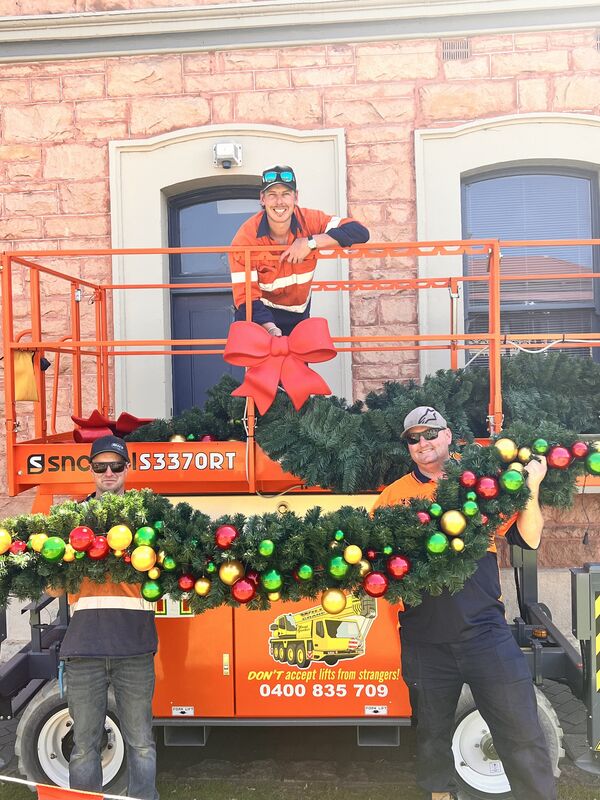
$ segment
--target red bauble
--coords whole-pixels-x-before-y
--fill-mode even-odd
[[[574,458],[584,458],[588,455],[589,451],[589,445],[585,442],[581,441],[577,441],[571,445],[570,449],[571,453]]]
[[[485,525],[489,522],[489,518],[488,517],[486,514],[481,514],[481,521],[483,525]]]
[[[178,585],[181,590],[186,592],[191,591],[194,587],[195,581],[193,575],[185,574],[180,576],[178,580]]]
[[[199,437],[199,442],[209,442],[218,441],[218,437],[212,434],[205,434]]]
[[[569,450],[562,446],[553,446],[547,454],[547,462],[549,467],[557,469],[566,469],[569,465],[571,461],[571,454]]]
[[[248,569],[245,573],[245,579],[251,582],[257,587],[260,581],[260,575],[257,570],[253,569]]]
[[[492,499],[498,496],[500,490],[498,480],[493,477],[486,476],[478,479],[475,488],[477,495],[486,499]]]
[[[371,560],[375,559],[377,554],[376,555],[376,551],[372,549],[368,549],[366,554],[368,559]]]
[[[75,551],[85,552],[91,547],[95,537],[94,532],[89,528],[85,526],[78,526],[72,530],[69,536],[69,542]]]
[[[233,526],[229,525],[220,525],[215,532],[215,544],[221,549],[225,550],[229,548],[237,538],[239,534],[238,530]]]
[[[387,576],[380,572],[374,571],[367,574],[363,579],[363,587],[365,592],[372,597],[380,597],[384,595],[388,589],[389,583]]]
[[[231,586],[231,592],[234,599],[238,602],[244,604],[250,602],[256,594],[256,585],[253,581],[249,580],[245,577],[238,580]]]
[[[94,560],[101,560],[107,557],[110,549],[107,539],[103,536],[95,536],[90,547],[86,551],[89,557]]]
[[[477,482],[477,477],[475,473],[469,470],[465,470],[459,477],[459,481],[462,486],[466,488],[471,488],[475,486]]]
[[[9,553],[17,555],[26,552],[27,548],[27,543],[23,541],[19,540],[14,540],[11,544],[9,548]]]
[[[126,563],[131,563],[131,556],[129,553],[125,553],[123,556],[123,561]]]
[[[397,580],[401,579],[410,571],[411,563],[409,559],[401,555],[390,556],[387,562],[387,570],[390,575]]]
[[[416,514],[417,518],[421,524],[426,524],[431,521],[431,517],[427,512],[423,511],[418,511]]]

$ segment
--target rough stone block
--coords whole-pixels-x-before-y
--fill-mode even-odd
[[[161,98],[147,98],[143,100],[133,100],[131,106],[131,133],[135,135],[153,135],[166,131],[189,127],[194,127],[206,124],[210,121],[210,107],[208,101],[201,97],[165,97]]]
[[[65,76],[62,81],[63,98],[68,99],[100,98],[106,96],[105,83],[105,76],[102,74],[87,74],[82,75]]]
[[[7,106],[4,110],[4,142],[21,141],[45,142],[68,141],[74,137],[73,118],[73,109],[71,104],[34,104],[27,106]]]
[[[357,51],[356,73],[358,82],[385,81],[401,81],[411,79],[432,79],[437,77],[441,63],[436,53],[408,53],[399,45],[394,53],[385,52],[362,53]]]
[[[567,72],[569,69],[568,52],[564,50],[544,51],[522,52],[507,54],[492,54],[491,59],[492,76],[497,77],[508,77],[526,73],[536,76],[542,73],[553,73]]]
[[[329,66],[321,68],[296,68],[291,71],[292,82],[293,86],[300,87],[313,86],[324,87],[334,85],[346,85],[354,83],[354,66],[341,66],[339,67]]]
[[[80,180],[104,178],[107,171],[108,156],[106,148],[98,147],[88,144],[61,144],[46,148],[43,172],[45,179],[69,179]]]
[[[512,81],[474,81],[459,85],[451,84],[433,84],[421,87],[419,91],[421,108],[425,120],[475,119],[487,115],[497,115],[516,110],[515,88]]]
[[[56,214],[58,207],[58,200],[55,192],[28,192],[19,192],[7,193],[5,196],[5,209],[6,213],[17,216]]]
[[[566,77],[559,76],[555,78],[554,110],[562,111],[577,110],[596,110],[600,105],[600,75],[574,75]]]
[[[265,90],[272,89],[287,88],[291,86],[291,78],[289,69],[278,69],[274,70],[268,70],[258,71],[254,73],[255,86],[257,90]]]
[[[109,62],[107,70],[107,94],[112,97],[118,97],[129,96],[133,97],[178,94],[182,91],[182,66],[180,57],[170,56],[158,56],[149,58],[121,59]]]
[[[300,127],[307,127],[322,123],[322,105],[320,92],[316,90],[285,90],[265,92],[243,92],[235,97],[236,117],[237,121],[268,123],[283,125],[296,125]]]

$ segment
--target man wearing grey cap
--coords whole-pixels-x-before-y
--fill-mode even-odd
[[[156,752],[152,729],[152,697],[154,689],[154,655],[158,647],[153,605],[141,597],[139,584],[105,582],[100,584],[84,577],[77,594],[69,596],[71,620],[61,645],[60,656],[65,665],[68,706],[73,722],[73,747],[69,761],[69,788],[99,793],[103,792],[102,751],[104,744],[109,685],[114,692],[121,731],[126,744],[128,795],[141,800],[159,800],[155,784],[156,766]],[[129,456],[126,443],[116,436],[104,436],[91,444],[90,467],[96,490],[83,501],[100,500],[104,494],[123,495],[129,464]]]
[[[447,589],[435,596],[423,592],[421,605],[405,608],[399,614],[402,648],[403,676],[409,687],[418,722],[418,750],[417,781],[431,800],[455,800],[452,740],[456,708],[463,685],[469,685],[478,708],[489,728],[495,749],[502,761],[515,800],[553,800],[557,797],[552,767],[538,718],[535,694],[527,663],[506,622],[501,593],[495,544],[491,542],[487,552],[459,592],[451,595]],[[405,441],[414,464],[413,471],[388,486],[377,499],[374,508],[405,503],[416,497],[432,499],[449,458],[452,433],[441,413],[432,407],[422,406],[411,411],[405,418],[401,438]],[[508,542],[528,549],[537,549],[544,523],[538,500],[539,488],[547,469],[544,456],[527,464],[527,483],[531,496],[525,509],[504,523],[496,535],[505,535]]]

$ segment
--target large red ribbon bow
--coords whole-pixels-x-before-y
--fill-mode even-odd
[[[321,376],[308,367],[307,363],[325,362],[334,358],[337,354],[330,335],[326,318],[310,318],[300,322],[293,330],[290,336],[272,337],[259,323],[240,321],[232,323],[224,353],[224,360],[234,365],[248,367],[243,384],[232,392],[233,396],[252,397],[262,415],[268,410],[274,400],[279,382],[289,396],[297,411],[312,394],[331,395],[330,388]]]

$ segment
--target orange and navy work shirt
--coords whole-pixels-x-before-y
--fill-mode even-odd
[[[77,594],[72,594],[68,597],[72,615],[60,649],[61,658],[88,657],[110,657],[117,658],[138,656],[156,652],[158,644],[153,604],[142,598],[139,584],[105,582],[100,584],[84,577]]]
[[[469,639],[492,628],[505,625],[505,609],[501,599],[501,590],[495,543],[492,541],[485,556],[479,560],[476,571],[465,583],[459,592],[452,594],[446,589],[439,595],[434,596],[424,592],[421,604],[413,607],[405,606],[399,616],[403,641],[436,644],[449,643]],[[372,510],[386,506],[409,503],[412,498],[433,499],[438,484],[416,469],[389,485],[378,497]],[[494,535],[504,536],[509,543],[528,549],[532,549],[519,534],[515,515],[501,525]]]
[[[310,254],[300,263],[279,262],[280,252],[271,253],[259,252],[251,254],[251,284],[252,320],[258,323],[273,321],[278,312],[304,315],[310,304],[312,282],[318,256],[316,252]],[[291,245],[295,239],[327,232],[342,248],[368,241],[369,232],[362,224],[351,218],[342,218],[328,215],[318,210],[304,209],[296,206],[291,221],[287,244]],[[270,235],[267,215],[261,210],[241,225],[232,242],[232,246],[266,246],[275,244]],[[245,319],[245,259],[243,253],[231,253],[229,259],[234,303],[238,311],[235,319]]]

